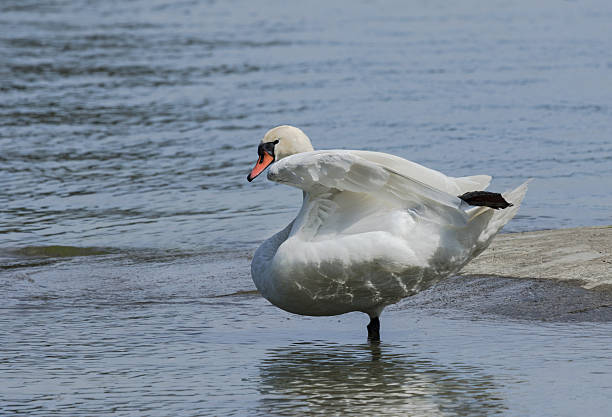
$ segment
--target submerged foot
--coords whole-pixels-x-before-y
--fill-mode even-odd
[[[471,191],[457,197],[473,206],[484,206],[489,207],[495,209],[504,209],[513,206],[513,204],[508,202],[504,198],[501,194],[485,191]]]
[[[372,342],[379,342],[380,340],[380,322],[378,317],[371,317],[370,322],[367,326],[368,334],[368,340]]]

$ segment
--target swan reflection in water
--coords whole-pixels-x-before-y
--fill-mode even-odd
[[[416,354],[397,353],[403,350],[399,347],[387,345],[345,345],[310,342],[293,344],[289,346],[270,350],[260,365],[260,390],[261,397],[258,414],[265,415],[298,415],[303,414],[346,415],[353,414],[366,415],[465,416],[498,414],[506,409],[491,376],[484,374],[477,368],[460,364],[445,367]]]

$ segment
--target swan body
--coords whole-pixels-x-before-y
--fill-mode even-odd
[[[457,272],[468,262],[484,250],[498,231],[515,215],[526,192],[526,183],[503,196],[511,203],[503,211],[484,206],[471,206],[457,196],[473,191],[485,190],[492,177],[485,175],[454,178],[396,156],[377,152],[345,150],[314,151],[307,137],[299,129],[288,126],[280,126],[268,132],[260,145],[260,158],[249,177],[250,181],[269,165],[268,179],[303,190],[303,204],[296,218],[285,228],[262,243],[255,253],[251,266],[252,279],[261,294],[273,304],[292,313],[317,316],[334,315],[355,311],[365,312],[377,320],[384,307],[416,293]]]

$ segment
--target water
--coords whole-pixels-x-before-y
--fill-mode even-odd
[[[86,262],[73,257],[49,266],[32,267],[3,281],[4,304],[0,321],[3,330],[0,354],[2,414],[53,415],[296,415],[300,414],[413,415],[511,415],[575,415],[604,416],[609,413],[612,372],[611,323],[550,323],[477,316],[464,312],[446,310],[436,312],[408,304],[391,307],[382,317],[383,343],[375,346],[364,343],[366,317],[359,312],[337,317],[312,318],[283,313],[249,290],[253,286],[247,273],[248,253],[239,252],[183,256],[143,253],[96,255]]]
[[[455,176],[483,173],[494,175],[493,189],[504,190],[534,177],[524,206],[505,231],[612,224],[612,106],[612,38],[608,37],[612,6],[607,2],[462,2],[456,5],[433,2],[309,2],[287,6],[284,2],[48,1],[6,1],[0,4],[0,274],[0,290],[4,297],[0,322],[0,409],[3,414],[219,414],[252,415],[319,413],[490,415],[607,415],[611,377],[608,323],[558,324],[457,316],[448,312],[432,317],[417,308],[391,309],[383,319],[384,344],[376,348],[364,344],[362,315],[312,319],[282,313],[254,294],[248,271],[249,256],[260,241],[292,220],[300,203],[300,192],[259,179],[249,185],[245,178],[256,158],[256,144],[268,128],[285,122],[303,128],[318,148],[353,148],[391,152]]]
[[[276,2],[216,3],[149,1],[42,2],[2,1],[0,137],[2,178],[2,246],[57,244],[92,246],[177,248],[253,246],[274,229],[286,224],[295,215],[300,193],[259,180],[250,185],[244,179],[256,159],[256,144],[268,128],[286,122],[303,128],[318,148],[354,148],[392,152],[455,176],[485,173],[495,176],[494,189],[504,190],[534,177],[526,205],[507,230],[525,230],[611,223],[612,111],[609,100],[612,89],[612,38],[607,36],[612,9],[607,2],[584,4],[544,2],[509,5],[504,2],[452,6],[426,2],[408,7],[401,2],[285,5]]]

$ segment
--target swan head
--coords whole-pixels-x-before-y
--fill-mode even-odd
[[[298,153],[312,151],[314,150],[309,138],[303,131],[295,127],[286,125],[282,125],[269,130],[261,141],[258,148],[258,159],[254,167],[247,177],[249,182],[259,175],[270,165],[274,162],[291,155]]]

